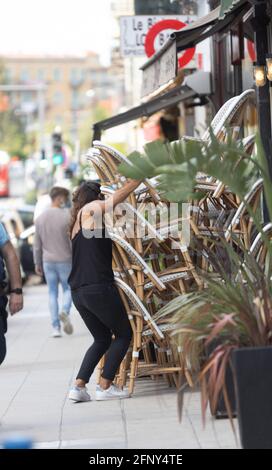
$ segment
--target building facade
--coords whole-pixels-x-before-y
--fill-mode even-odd
[[[112,113],[114,105],[114,94],[116,78],[109,68],[101,65],[97,54],[90,52],[81,57],[23,56],[24,55],[3,57],[3,62],[5,66],[6,84],[15,85],[34,85],[41,84],[45,85],[44,100],[44,116],[45,132],[51,132],[55,126],[60,126],[67,135],[70,140],[74,141],[83,122],[90,114],[91,108],[95,105],[100,104],[108,109],[108,114]],[[19,114],[26,115],[30,129],[32,124],[35,128],[35,120],[38,109],[38,99],[35,91],[15,91],[9,93],[9,106]]]

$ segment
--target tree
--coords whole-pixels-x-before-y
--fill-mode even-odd
[[[0,57],[0,84],[5,84],[6,79],[6,75],[5,66],[3,61]]]
[[[24,131],[24,127],[21,121],[18,116],[15,116],[13,111],[9,110],[0,113],[0,146],[1,150],[5,150],[12,155],[16,155],[20,157],[24,157],[24,147],[26,144],[26,136]]]
[[[2,107],[2,112],[0,108],[0,149],[5,150],[12,155],[16,155],[20,157],[24,157],[25,155],[24,148],[27,142],[24,126],[21,120],[8,105],[8,100],[6,100],[7,106]],[[0,59],[0,84],[6,84],[6,74],[5,65],[2,59]],[[3,92],[0,92],[0,103],[1,101],[1,97],[4,101],[5,96]]]
[[[89,118],[85,120],[83,124],[79,130],[80,145],[82,150],[86,150],[87,149],[91,146],[92,138],[92,127],[93,123],[103,120],[109,117],[108,113],[104,107],[97,105],[92,111],[90,114]]]
[[[136,15],[145,15],[174,14],[197,14],[198,5],[198,1],[188,0],[135,0],[134,2]]]

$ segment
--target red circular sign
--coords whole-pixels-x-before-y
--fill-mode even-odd
[[[146,36],[145,45],[145,50],[148,57],[150,57],[156,53],[154,45],[157,35],[164,30],[171,29],[175,30],[179,30],[188,25],[187,24],[175,19],[170,19],[168,20],[163,20],[159,22],[154,24],[149,30]],[[187,49],[183,54],[178,60],[179,68],[183,67],[191,61],[195,53],[195,47]]]

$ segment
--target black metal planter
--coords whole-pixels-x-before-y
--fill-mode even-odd
[[[235,391],[234,386],[233,374],[230,366],[228,365],[226,369],[225,382],[227,392],[230,406],[233,418],[237,416],[236,405]],[[217,419],[227,419],[229,418],[226,407],[225,402],[222,391],[219,396],[219,398],[216,410],[214,414],[212,415]]]
[[[230,365],[227,365],[225,379],[225,383],[232,415],[232,417],[236,417],[237,414],[236,409],[236,402],[234,385],[233,374],[232,370]],[[210,405],[210,410],[213,417],[217,419],[227,419],[229,418],[225,404],[225,400],[224,399],[222,391],[219,396],[218,402],[216,408],[216,410],[212,410]],[[206,347],[207,356],[211,355],[214,349],[221,344],[219,340],[215,340]]]
[[[232,355],[234,371],[235,386],[239,428],[241,441],[243,449],[272,449],[272,347],[259,347],[257,348],[243,348],[235,350]]]

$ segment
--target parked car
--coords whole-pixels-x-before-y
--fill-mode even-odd
[[[20,233],[33,224],[34,210],[34,206],[24,204],[19,206],[16,202],[16,206],[12,204],[8,205],[5,204],[1,205],[0,203],[0,218],[5,216],[12,220],[16,227],[16,234],[19,238]]]
[[[34,237],[35,231],[35,227],[33,224],[21,233],[18,242],[18,246],[20,261],[26,276],[27,277],[35,272],[35,268],[33,254]]]
[[[20,205],[17,209],[17,211],[21,219],[24,226],[24,229],[26,229],[32,226],[33,224],[34,216],[34,212],[35,206],[26,204],[22,205]]]
[[[18,239],[20,235],[24,230],[24,226],[20,217],[17,211],[10,210],[6,210],[5,212],[0,213],[0,220],[1,222],[4,226],[9,236],[12,243],[16,249],[17,251],[18,247]]]

